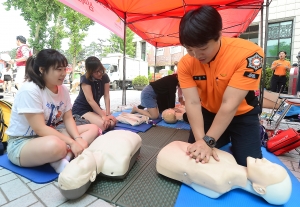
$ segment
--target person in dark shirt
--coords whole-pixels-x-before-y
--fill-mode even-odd
[[[141,95],[141,105],[139,105],[139,107],[134,106],[131,113],[138,113],[147,116],[151,119],[156,119],[159,117],[159,113],[160,113],[166,109],[173,108],[175,107],[175,102],[177,87],[179,87],[179,84],[177,74],[172,74],[174,75],[169,75],[162,78],[153,82],[152,82],[142,90]],[[182,99],[182,96],[179,96],[179,99]],[[144,108],[148,108],[145,111]]]
[[[112,116],[110,112],[110,105],[109,84],[110,80],[108,76],[105,72],[105,69],[100,61],[97,57],[92,56],[87,58],[85,62],[86,72],[80,79],[80,89],[79,94],[75,101],[73,105],[72,112],[74,116],[76,114],[84,118],[92,123],[97,125],[102,131],[114,128],[116,121],[115,117]],[[105,110],[102,109],[100,105],[100,100],[102,96],[104,96]]]

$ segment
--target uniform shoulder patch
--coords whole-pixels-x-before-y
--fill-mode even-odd
[[[258,53],[255,53],[254,55],[247,57],[247,68],[254,69],[252,70],[256,71],[262,68],[263,59],[262,55],[261,57]]]

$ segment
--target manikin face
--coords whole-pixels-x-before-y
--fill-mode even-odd
[[[104,76],[105,71],[100,67],[98,68],[94,71],[93,70],[92,76],[96,79],[102,79],[103,74]]]
[[[286,54],[284,52],[280,52],[279,54],[279,58],[282,60],[284,60],[286,58]]]
[[[105,120],[103,124],[104,125],[104,129],[107,130],[107,129],[110,130],[114,128],[116,124],[117,123],[113,121],[115,120],[110,119],[109,120]]]
[[[264,158],[260,159],[255,159],[251,157],[247,157],[247,166],[248,178],[252,183],[254,189],[257,193],[261,194],[265,194],[266,192],[266,187],[272,185],[272,184],[276,184],[281,182],[286,178],[287,174],[286,170],[281,166],[277,164],[271,162]]]
[[[65,77],[66,75],[66,67],[60,66],[53,67],[55,66],[49,68],[48,73],[43,72],[43,70],[44,69],[40,68],[41,73],[43,73],[44,80],[46,84],[46,87],[51,90],[52,88],[56,88],[58,85],[62,85]]]
[[[200,47],[190,47],[186,46],[186,51],[187,49],[188,54],[197,59],[202,63],[205,64],[209,63],[215,56],[219,50],[220,46],[220,37],[217,41],[213,40],[210,40],[207,44]]]

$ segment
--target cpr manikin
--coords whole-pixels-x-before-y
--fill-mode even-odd
[[[212,198],[217,198],[223,194],[233,189],[238,188],[242,189],[261,197],[265,199],[268,203],[276,205],[281,205],[287,202],[290,198],[292,187],[290,178],[287,172],[282,166],[272,163],[264,158],[262,159],[247,158],[247,167],[242,166],[237,164],[234,158],[231,154],[221,150],[215,149],[220,159],[219,162],[212,158],[205,164],[195,162],[195,160],[186,155],[187,148],[190,144],[185,142],[175,141],[164,147],[157,156],[157,162],[156,167],[158,172],[163,175],[182,182],[191,187],[198,192]]]
[[[97,175],[113,178],[123,178],[126,176],[133,165],[139,153],[141,145],[141,139],[138,134],[124,130],[113,130],[95,139],[88,148],[83,151],[81,155],[71,161],[60,174],[58,178],[58,185],[61,192],[67,199],[76,199],[83,195],[87,190],[91,183],[95,180]]]
[[[170,124],[174,124],[175,123],[179,120],[183,120],[183,115],[185,112],[185,108],[184,106],[180,104],[176,104],[175,108],[173,109],[167,109],[162,112],[162,117],[165,122]]]

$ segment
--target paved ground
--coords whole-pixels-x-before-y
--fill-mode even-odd
[[[93,196],[87,194],[80,198],[80,199],[69,201],[62,196],[58,189],[57,181],[46,184],[37,184],[30,181],[5,169],[0,167],[0,206],[9,207],[21,207],[30,206],[34,207],[47,206],[51,207],[58,206],[76,206],[80,207],[84,206],[95,207],[111,207],[111,205],[104,201]],[[279,158],[291,171],[300,181],[300,169],[298,169],[300,157],[298,153],[294,150],[279,157]],[[131,107],[132,105],[136,105],[140,103],[140,91],[132,90],[126,90],[126,99],[127,107]],[[120,90],[110,92],[111,102],[111,110],[116,111],[122,104],[122,91]],[[296,129],[300,129],[300,123],[289,122],[285,122],[279,126],[282,130],[291,127]],[[4,99],[13,103],[13,96],[9,95],[5,95]],[[71,98],[73,102],[76,98],[77,94],[72,94]],[[103,99],[100,104],[104,105]]]

